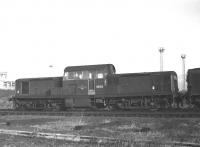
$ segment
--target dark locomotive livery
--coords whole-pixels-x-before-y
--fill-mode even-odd
[[[157,72],[134,73],[124,74],[116,74],[114,65],[110,64],[103,64],[101,65],[73,66],[67,67],[65,68],[63,77],[32,78],[26,79],[20,79],[16,80],[16,87],[15,89],[16,93],[12,100],[13,100],[15,109],[21,109],[25,110],[30,109],[55,110],[62,110],[70,108],[81,108],[85,107],[90,108],[121,108],[123,109],[139,107],[140,108],[167,108],[173,106],[173,105],[178,94],[177,74],[173,71]]]
[[[108,101],[114,101],[113,104],[114,105],[116,104],[125,105],[125,107],[141,107],[148,108],[146,107],[162,108],[171,107],[175,100],[178,94],[178,90],[177,77],[176,73],[172,71],[167,71],[165,72],[152,72],[140,73],[120,74],[116,74],[109,77],[108,78],[108,85],[107,89],[108,91],[107,93]]]
[[[193,69],[189,69],[187,73],[187,91],[186,96],[192,105],[197,107],[200,108],[200,68],[195,68]]]
[[[48,77],[46,78],[38,78],[20,79],[16,80],[15,91],[15,95],[12,99],[14,103],[13,104],[14,108],[17,109],[24,109],[22,110],[29,109],[53,108],[55,109],[56,108],[63,107],[64,103],[62,98],[57,96],[56,94],[56,90],[61,90],[62,85],[63,81],[62,83],[63,78],[61,77]]]

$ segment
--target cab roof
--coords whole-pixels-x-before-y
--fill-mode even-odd
[[[200,71],[200,68],[194,68],[192,69],[188,69],[188,71]]]
[[[137,76],[152,75],[166,75],[170,74],[168,75],[172,74],[177,76],[176,72],[174,71],[165,71],[159,72],[161,71],[157,71],[155,72],[147,72],[133,73],[128,73],[116,74],[116,76],[121,76],[119,77],[128,76],[133,76],[133,75]]]
[[[114,71],[115,74],[115,68],[113,64],[98,64],[96,65],[89,65],[75,66],[69,66],[64,69],[64,72],[80,71],[87,71],[85,70],[90,71],[101,70],[106,68],[108,71],[111,70],[111,66]]]

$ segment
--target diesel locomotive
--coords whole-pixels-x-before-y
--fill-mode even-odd
[[[34,109],[35,110],[64,110],[72,108],[106,108],[110,109],[115,108],[125,109],[138,108],[167,108],[172,107],[175,102],[179,92],[178,87],[177,75],[174,71],[154,72],[135,73],[117,74],[114,65],[110,64],[102,64],[99,65],[73,66],[65,67],[63,76],[59,77],[31,78],[16,80],[15,94],[12,98],[13,104],[15,109],[22,110]],[[189,86],[193,91],[189,94],[194,102],[197,99],[195,95],[191,94],[196,91],[193,86]],[[191,85],[197,81],[190,81],[189,85]],[[190,74],[187,75],[190,79]]]

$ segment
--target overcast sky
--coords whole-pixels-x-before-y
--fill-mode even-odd
[[[64,68],[67,66],[111,63],[115,65],[117,73],[159,71],[159,47],[165,47],[164,58],[164,70],[174,70],[180,75],[182,70],[181,59],[181,54],[186,54],[186,69],[200,67],[200,55],[199,51],[200,47],[200,0],[31,0],[0,0],[0,72],[7,71],[9,79],[14,80],[18,78],[31,77],[62,76]],[[48,65],[53,65],[52,69]]]

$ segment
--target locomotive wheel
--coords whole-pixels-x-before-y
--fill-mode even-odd
[[[19,110],[19,104],[18,103],[14,103],[13,106],[14,111],[15,110]]]
[[[200,109],[200,102],[196,101],[196,99],[194,98],[192,98],[192,102],[191,103],[194,107],[196,109]]]
[[[95,107],[98,108],[105,108],[104,104],[100,103],[96,103]]]
[[[21,110],[22,111],[26,110],[23,104],[19,104],[16,110]]]
[[[26,110],[26,108],[24,104],[15,103],[14,105],[14,109],[17,110],[23,110],[21,111]]]
[[[119,109],[123,109],[121,110],[127,109],[131,108],[130,107],[129,103],[125,101],[126,102],[120,102],[116,103],[115,107],[113,108]]]
[[[110,105],[109,105],[105,107],[105,110],[110,111],[114,109],[114,107]]]

